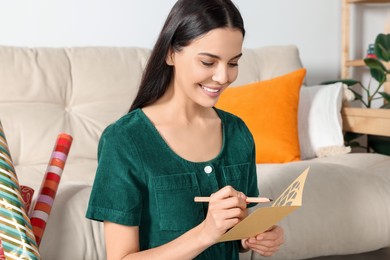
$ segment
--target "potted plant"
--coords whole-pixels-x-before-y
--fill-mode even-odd
[[[373,100],[380,99],[384,99],[384,104],[379,108],[390,109],[390,93],[382,92],[380,90],[387,80],[387,77],[390,72],[390,68],[387,68],[384,62],[390,62],[390,34],[380,34],[375,38],[374,49],[374,54],[364,59],[364,63],[368,66],[371,77],[375,82],[370,80],[367,86],[360,81],[352,79],[343,79],[324,82],[320,84],[330,84],[338,82],[343,82],[354,95],[354,99],[360,101],[365,108],[371,108]],[[372,149],[376,152],[384,154],[390,155],[390,137],[386,136],[372,135],[367,135],[367,149]],[[344,137],[345,137],[346,145],[353,146],[361,146],[360,143],[356,142],[356,138],[360,137],[363,134],[358,134],[347,132]],[[360,92],[355,90],[356,86],[360,87],[360,90],[364,92],[364,96]],[[373,89],[372,83],[376,84]]]

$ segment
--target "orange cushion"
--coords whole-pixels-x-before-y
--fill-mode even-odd
[[[281,163],[300,160],[300,149],[298,135],[298,109],[300,89],[307,71],[303,68],[288,74],[271,79],[242,86],[227,88],[221,95],[216,105],[216,107],[229,112],[238,116],[246,123],[254,138],[256,149],[256,163]]]

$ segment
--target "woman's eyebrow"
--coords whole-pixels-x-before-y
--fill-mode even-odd
[[[219,59],[220,61],[221,57],[220,56],[213,54],[205,52],[202,52],[197,54],[200,55],[207,56],[212,58]],[[239,54],[230,59],[231,60],[233,60],[241,57],[242,55],[242,53]]]

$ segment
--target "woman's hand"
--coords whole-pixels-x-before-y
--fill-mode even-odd
[[[250,249],[254,251],[263,256],[269,256],[273,255],[277,251],[278,251],[280,247],[284,242],[284,232],[282,228],[278,226],[273,226],[272,228],[262,233],[250,238],[241,240],[244,249]]]
[[[246,208],[247,204],[245,200],[247,198],[243,193],[236,190],[230,186],[226,186],[210,196],[209,206],[206,218],[202,223],[205,236],[210,240],[210,244],[214,244],[226,231],[234,226],[247,216]]]

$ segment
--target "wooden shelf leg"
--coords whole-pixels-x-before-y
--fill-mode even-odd
[[[342,30],[341,39],[342,52],[341,59],[341,78],[345,79],[349,77],[349,69],[347,65],[347,62],[349,58],[350,53],[349,55],[350,49],[349,50],[350,40],[350,5],[349,5],[347,0],[342,0],[342,11],[341,32]]]

